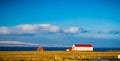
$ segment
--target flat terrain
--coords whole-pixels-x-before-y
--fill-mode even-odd
[[[117,56],[120,55],[120,51],[116,51],[102,52],[86,52],[72,51],[44,51],[40,52],[36,51],[0,51],[0,61],[120,61]]]

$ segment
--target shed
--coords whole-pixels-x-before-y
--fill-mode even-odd
[[[42,51],[45,50],[41,47],[38,47],[37,50],[38,51]]]
[[[72,47],[70,47],[65,50],[67,51],[72,51]]]

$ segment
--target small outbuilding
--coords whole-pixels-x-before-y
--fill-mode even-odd
[[[67,51],[72,51],[72,47],[70,47],[65,50]]]
[[[43,51],[45,50],[41,47],[39,47],[38,46],[37,51]]]

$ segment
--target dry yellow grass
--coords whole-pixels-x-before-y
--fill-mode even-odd
[[[66,52],[68,51],[45,51],[41,52],[35,51],[1,51],[0,54],[0,61],[85,61],[85,60],[89,61],[87,60],[91,61],[89,60],[94,61],[99,59],[100,60],[102,59],[100,58],[105,59],[114,59],[115,60],[116,59],[116,61],[120,60],[118,58],[117,60],[117,56],[120,55],[120,51],[116,51],[104,52],[86,52],[72,51]]]

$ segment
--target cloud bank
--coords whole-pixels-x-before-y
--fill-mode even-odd
[[[50,35],[48,34],[63,35],[69,35],[70,34],[78,36],[77,37],[92,38],[115,38],[120,39],[119,35],[120,37],[120,30],[112,30],[98,31],[88,30],[78,27],[73,27],[75,26],[71,27],[62,27],[54,25],[48,24],[21,24],[23,25],[10,26],[12,27],[2,26],[0,28],[0,36],[7,35],[13,35],[17,36],[15,35],[27,36],[38,35],[42,34],[46,34]]]
[[[20,25],[9,27],[7,27],[3,26],[5,27],[0,27],[0,34],[18,34],[31,33],[36,33],[34,34],[38,33],[40,34],[43,33],[61,33],[59,32],[64,33],[72,33],[73,34],[78,32],[82,32],[83,30],[77,27],[64,28],[57,26],[49,24],[22,24],[24,25]]]

